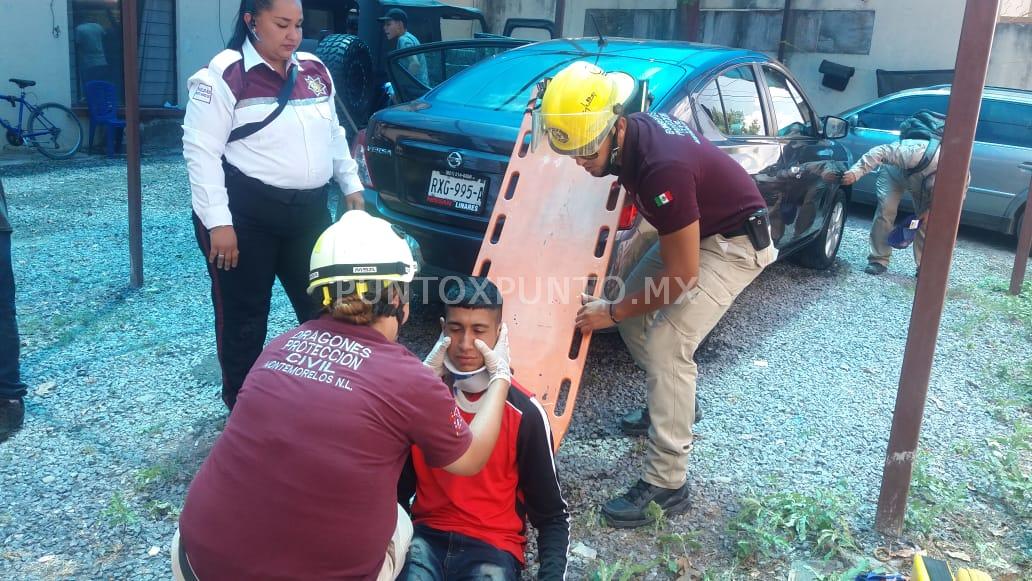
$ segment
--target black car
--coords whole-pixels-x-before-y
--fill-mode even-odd
[[[427,276],[470,274],[513,149],[524,108],[536,83],[579,59],[587,59],[606,70],[623,71],[648,83],[653,109],[684,120],[733,157],[754,176],[770,208],[773,238],[781,253],[815,269],[832,265],[842,236],[846,199],[836,180],[849,161],[847,151],[832,139],[844,135],[846,122],[833,117],[820,121],[790,73],[780,64],[757,52],[690,43],[617,39],[561,39],[512,48],[511,41],[498,40],[498,54],[473,65],[453,67],[456,74],[442,75],[443,82],[410,102],[375,113],[355,152],[364,186],[367,210],[401,226],[420,242]],[[654,234],[629,206],[622,215],[611,273],[618,276],[626,272]],[[391,57],[405,57],[415,50],[423,51],[428,61],[448,72],[451,59],[469,59],[469,50],[491,50],[481,42],[476,45],[439,44],[400,51]],[[441,176],[458,176],[476,190],[473,202],[443,206],[439,197],[429,195],[431,188],[439,188]],[[405,90],[405,79],[392,78],[398,90]]]

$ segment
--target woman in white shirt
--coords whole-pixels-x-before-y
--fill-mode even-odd
[[[246,374],[264,347],[273,282],[279,277],[300,323],[312,318],[315,309],[306,293],[309,257],[317,237],[331,223],[327,205],[327,184],[332,176],[346,195],[347,209],[362,208],[362,187],[334,106],[332,79],[324,64],[312,54],[295,52],[301,41],[302,6],[300,0],[242,0],[236,28],[229,45],[188,81],[189,98],[184,123],[184,150],[192,191],[193,219],[197,241],[208,262],[216,326],[217,347],[223,378],[223,399],[231,410]]]

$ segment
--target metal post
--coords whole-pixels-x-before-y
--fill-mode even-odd
[[[129,224],[130,272],[130,286],[139,289],[143,284],[142,200],[141,184],[139,80],[137,54],[138,34],[138,13],[136,0],[122,0],[123,56],[126,125],[125,134],[127,157],[128,212]]]
[[[1024,209],[1021,231],[1017,232],[1018,241],[1009,291],[1011,295],[1020,295],[1030,251],[1032,251],[1032,199],[1028,199]],[[1021,169],[1032,172],[1032,162],[1025,162],[1020,165]],[[1032,179],[1030,179],[1030,192],[1032,192]]]
[[[953,82],[940,158],[920,275],[914,302],[885,462],[876,519],[876,529],[886,534],[898,536],[902,531],[909,489],[936,342],[947,288],[947,280],[958,228],[976,126],[996,22],[999,0],[967,0],[955,67],[956,75]]]
[[[565,36],[563,31],[565,14],[565,0],[556,0],[554,23],[555,23],[557,36],[562,39]]]
[[[695,42],[700,41],[699,34],[699,28],[701,4],[701,0],[679,0],[678,5],[678,12],[680,19],[680,31],[679,38],[686,41]]]
[[[788,43],[788,35],[789,21],[791,10],[792,0],[785,0],[783,10],[777,60],[783,64]]]

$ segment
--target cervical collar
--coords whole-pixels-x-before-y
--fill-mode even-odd
[[[454,378],[454,387],[462,392],[474,394],[486,391],[490,382],[490,374],[484,366],[476,370],[467,372],[461,371],[457,368],[446,354],[444,360],[444,365]]]

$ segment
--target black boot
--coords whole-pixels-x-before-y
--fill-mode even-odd
[[[24,418],[24,405],[22,399],[15,399],[11,400],[0,400],[0,442],[5,441],[22,427]]]
[[[654,486],[641,479],[624,494],[602,505],[602,512],[606,521],[612,526],[618,528],[634,528],[654,523],[655,516],[646,514],[646,510],[651,502],[658,504],[663,510],[663,516],[671,516],[684,513],[690,505],[689,490],[687,483],[674,490]]]
[[[650,424],[650,416],[647,408],[639,408],[628,413],[620,419],[620,427],[624,434],[631,436],[636,436],[647,435]],[[696,396],[695,403],[695,415],[694,420],[696,423],[702,419],[702,413],[698,398]]]

